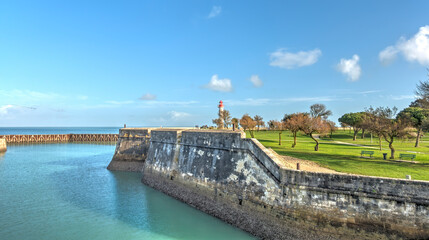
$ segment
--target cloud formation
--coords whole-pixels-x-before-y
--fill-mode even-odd
[[[205,87],[214,91],[226,92],[230,92],[233,90],[231,80],[226,78],[224,79],[219,79],[218,75],[216,74],[214,75],[213,75],[210,81]]]
[[[404,38],[406,37],[401,37],[396,44],[397,45],[387,47],[379,53],[379,59],[385,66],[395,60],[396,56],[400,53],[404,56],[407,61],[412,62],[417,62],[422,65],[426,66],[429,65],[429,25],[420,27],[419,32],[409,39]]]
[[[186,118],[191,116],[191,114],[184,112],[170,111],[168,114],[172,120],[182,120]]]
[[[258,75],[252,75],[250,78],[251,83],[252,81],[253,86],[258,88],[263,86],[263,82],[262,81],[259,77]]]
[[[8,115],[11,111],[16,111],[14,110],[22,111],[27,109],[30,110],[36,110],[36,108],[34,107],[30,107],[14,105],[9,104],[7,105],[0,106],[0,116],[4,116]]]
[[[293,103],[304,102],[328,102],[340,100],[345,100],[343,99],[339,99],[333,96],[317,96],[315,97],[302,97],[280,98],[259,98],[255,99],[253,98],[249,98],[237,100],[226,100],[224,101],[225,105],[232,106],[264,106],[269,105],[271,106],[276,105],[280,105]]]
[[[138,99],[142,100],[154,100],[156,99],[156,95],[148,93],[145,94]]]
[[[213,18],[217,16],[221,13],[221,9],[222,10],[220,6],[213,6],[211,11],[208,16],[208,18]]]
[[[295,53],[288,52],[284,49],[278,49],[278,50],[270,54],[270,65],[273,66],[287,69],[291,69],[306,66],[311,65],[317,62],[319,57],[323,54],[320,49],[316,49],[309,51],[302,51]]]
[[[351,59],[341,59],[337,66],[337,70],[347,76],[348,80],[352,81],[356,81],[360,78],[361,72],[361,68],[359,64],[359,56],[355,54]]]

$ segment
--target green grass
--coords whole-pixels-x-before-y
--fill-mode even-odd
[[[408,151],[416,152],[416,160],[419,163],[397,162],[390,160],[383,160],[382,153],[387,153],[390,157],[390,149],[385,141],[382,142],[382,152],[378,148],[378,138],[374,137],[372,144],[369,133],[364,139],[360,139],[360,135],[356,142],[352,140],[352,134],[347,131],[340,130],[334,133],[332,139],[328,137],[321,137],[319,148],[319,152],[314,151],[315,142],[310,137],[303,135],[298,135],[297,140],[297,147],[291,148],[293,138],[291,133],[287,131],[283,131],[282,136],[282,145],[278,145],[278,131],[254,131],[254,135],[265,147],[269,147],[281,155],[285,155],[316,162],[320,164],[321,166],[341,172],[372,176],[378,176],[404,179],[406,175],[411,175],[413,179],[420,180],[429,180],[429,138],[423,137],[419,148],[414,148],[415,139],[405,140],[395,140],[394,145],[396,151],[395,156],[398,160],[400,152],[410,154]],[[374,158],[361,158],[359,153],[363,150],[369,150],[374,151]],[[364,145],[366,146],[353,146],[336,143],[337,141],[342,142]],[[250,137],[249,132],[246,137]],[[375,146],[375,150],[370,148]]]

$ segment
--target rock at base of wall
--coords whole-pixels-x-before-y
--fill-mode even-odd
[[[120,171],[135,172],[139,172],[142,170],[144,163],[143,161],[118,161],[112,160],[108,166],[107,169],[113,171]]]
[[[186,181],[180,177],[172,179],[164,176],[156,171],[144,170],[142,179],[142,183],[166,194],[210,215],[220,219],[225,222],[243,230],[261,239],[282,239],[286,240],[309,239],[341,239],[341,236],[336,234],[320,232],[312,225],[305,227],[306,223],[302,222],[298,222],[294,219],[283,221],[279,221],[271,216],[249,208],[243,204],[233,204],[224,193],[219,194],[212,189],[200,186],[196,186],[195,183]]]
[[[5,152],[7,149],[6,140],[4,139],[0,139],[0,152]]]

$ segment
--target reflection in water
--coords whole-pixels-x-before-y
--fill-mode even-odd
[[[167,196],[141,184],[139,173],[111,172],[106,169],[114,150],[114,146],[83,144],[53,144],[50,145],[12,146],[0,164],[0,206],[2,210],[0,217],[0,235],[7,239],[154,239],[252,239],[249,235]]]

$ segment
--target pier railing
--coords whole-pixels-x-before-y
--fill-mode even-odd
[[[64,142],[116,142],[118,139],[118,134],[44,134],[40,135],[0,135],[0,139],[5,138],[7,143],[41,143]]]

